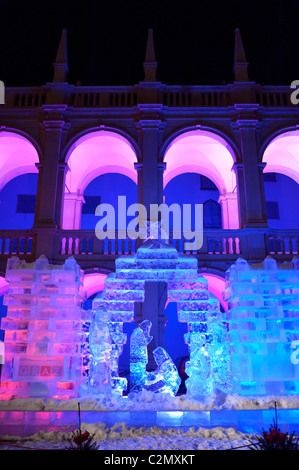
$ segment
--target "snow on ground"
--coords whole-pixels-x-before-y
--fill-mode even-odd
[[[165,394],[158,395],[148,391],[144,391],[132,398],[122,397],[99,397],[89,396],[68,400],[33,398],[17,398],[9,400],[0,400],[0,410],[7,410],[46,411],[77,411],[79,401],[82,411],[159,411],[210,410],[241,410],[274,409],[275,401],[278,409],[299,409],[299,395],[287,396],[243,397],[236,394],[223,396],[218,397],[217,401],[211,404],[205,404],[189,398],[185,395],[175,397]]]
[[[232,428],[227,428],[217,427],[212,429],[200,428],[191,428],[187,431],[175,428],[163,429],[158,427],[142,428],[127,427],[124,423],[117,423],[112,428],[107,427],[102,423],[91,424],[87,423],[82,423],[81,428],[82,432],[87,431],[94,436],[93,440],[97,442],[99,450],[185,450],[223,450],[246,445],[253,436],[239,432]],[[53,431],[49,432],[41,431],[31,436],[23,438],[8,436],[1,436],[0,446],[0,450],[27,449],[66,449],[70,447],[69,439],[72,439],[72,432]]]
[[[185,395],[174,397],[164,394],[157,395],[150,392],[143,392],[131,398],[123,397],[97,397],[83,397],[75,399],[63,400],[34,398],[22,399],[0,400],[0,410],[53,411],[78,411],[78,401],[82,411],[156,411],[219,410],[243,410],[274,409],[275,401],[278,409],[299,409],[299,395],[289,396],[246,397],[235,395],[220,396],[214,404],[205,404],[189,398]],[[130,427],[123,422],[107,428],[103,422],[97,423],[81,423],[82,432],[87,431],[93,436],[99,446],[99,450],[140,450],[144,449],[159,450],[204,450],[229,449],[246,445],[254,436],[243,433],[232,428],[217,427],[210,429],[201,427],[185,429],[175,428],[144,427],[140,428]],[[0,450],[31,448],[38,449],[67,449],[70,445],[68,439],[72,438],[71,428],[66,427],[59,431],[41,431],[31,436],[22,438],[18,436],[0,436]]]

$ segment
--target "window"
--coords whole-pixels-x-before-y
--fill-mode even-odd
[[[266,203],[267,215],[268,219],[278,219],[280,218],[279,213],[279,207],[278,202],[274,201],[267,201]]]
[[[217,229],[222,228],[221,209],[220,205],[215,201],[213,200],[208,200],[204,202],[203,207],[203,222],[204,228],[212,228]]]
[[[218,191],[218,190],[214,183],[208,178],[203,175],[200,175],[200,189],[203,190]]]
[[[20,194],[18,195],[17,196],[17,200],[16,213],[21,213],[34,214],[35,212],[35,208],[36,196],[34,195],[28,195]]]
[[[95,211],[97,206],[99,205],[101,201],[101,197],[99,196],[84,196],[85,202],[82,207],[82,214],[91,214],[95,215]]]

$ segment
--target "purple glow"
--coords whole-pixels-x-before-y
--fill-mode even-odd
[[[223,300],[223,296],[222,295],[225,289],[225,279],[217,275],[208,273],[201,273],[202,276],[208,280],[208,290],[218,299],[225,311],[227,311],[228,307],[227,302]]]
[[[164,160],[167,164],[164,176],[164,186],[177,175],[188,172],[196,172],[204,175],[213,181],[221,194],[233,192],[236,186],[236,179],[234,171],[232,169],[235,159],[234,153],[226,141],[217,135],[210,132],[198,130],[199,131],[190,131],[181,135],[172,141],[165,154]]]
[[[273,139],[266,149],[263,156],[263,162],[267,163],[267,164],[264,170],[265,173],[274,172],[281,173],[293,179],[299,184],[299,130],[287,132]]]
[[[107,276],[106,274],[100,273],[92,273],[84,276],[83,288],[84,292],[86,298],[88,298],[94,294],[100,292],[104,290],[104,282]]]
[[[9,283],[5,280],[6,279],[0,276],[0,296],[1,296],[7,293],[8,291]]]
[[[80,229],[81,219],[81,213],[83,201],[82,197],[86,188],[90,182],[99,176],[108,173],[120,173],[130,178],[137,184],[137,174],[133,164],[137,161],[136,154],[128,140],[115,132],[107,131],[101,131],[91,132],[77,140],[70,149],[66,158],[70,170],[67,172],[65,184],[65,195],[63,217],[63,229]]]
[[[66,179],[66,185],[69,192],[83,194],[85,189],[90,182],[98,176],[107,173],[115,172],[123,174],[129,177],[137,184],[137,175],[133,165],[137,160],[136,155],[129,141],[117,133],[103,130],[90,133],[78,139],[71,148],[66,158],[70,170],[67,174]]]
[[[217,135],[206,131],[198,130],[184,133],[172,141],[166,151],[164,160],[167,165],[164,174],[164,188],[170,180],[181,174],[189,172],[202,174],[210,179],[215,184],[219,191],[220,195],[219,201],[222,207],[222,221],[224,229],[239,229],[238,198],[236,186],[236,175],[232,168],[236,159],[233,151],[229,145],[224,139]]]
[[[0,132],[0,192],[6,184],[14,178],[26,173],[39,173],[36,165],[39,161],[38,153],[33,145],[29,140],[17,133],[6,131]]]

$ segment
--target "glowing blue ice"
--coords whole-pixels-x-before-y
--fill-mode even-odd
[[[138,250],[135,255],[120,257],[115,261],[116,272],[106,277],[103,295],[94,300],[93,309],[104,308],[109,318],[107,322],[111,339],[110,367],[111,375],[111,389],[112,393],[121,395],[126,388],[126,379],[118,376],[118,362],[127,338],[123,331],[123,323],[134,321],[134,303],[144,301],[146,281],[167,282],[168,290],[168,301],[177,303],[179,321],[187,323],[188,329],[185,339],[189,347],[190,359],[186,366],[189,377],[187,384],[187,395],[200,399],[206,396],[211,400],[217,390],[230,391],[231,383],[231,371],[230,348],[225,327],[221,320],[219,301],[209,293],[207,280],[197,274],[198,264],[197,259],[189,255],[180,255],[174,247],[157,240],[147,240]],[[145,320],[133,332],[130,343],[130,381],[132,393],[145,389],[160,393],[176,394],[180,383],[178,372],[167,352],[162,348],[158,348],[153,352],[158,368],[153,372],[147,372],[147,346],[151,338],[149,334],[151,323]]]
[[[129,396],[144,390],[150,391],[154,393],[166,393],[172,396],[175,396],[179,388],[181,381],[176,367],[169,355],[162,347],[158,347],[152,352],[158,368],[152,372],[145,372],[141,381],[132,388]]]
[[[278,265],[274,259],[267,257],[264,262],[258,265],[251,266],[244,260],[240,259],[227,271],[225,297],[228,302],[229,310],[225,319],[229,324],[229,335],[232,348],[232,356],[233,392],[243,395],[286,395],[299,393],[299,367],[291,361],[292,350],[291,343],[299,339],[299,272],[298,259],[294,259],[292,263]]]

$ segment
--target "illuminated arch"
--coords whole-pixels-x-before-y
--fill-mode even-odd
[[[299,184],[299,130],[290,130],[282,133],[273,138],[267,146],[263,154],[263,162],[267,164],[264,169],[265,173],[273,172],[274,173],[280,173],[291,178]]]
[[[116,132],[108,130],[98,130],[86,134],[78,138],[71,146],[66,156],[66,160],[69,170],[66,176],[66,184],[68,191],[82,194],[89,183],[96,177],[106,173],[117,172],[126,175],[137,183],[137,175],[133,165],[137,160],[136,152],[129,140],[120,134]]]
[[[223,300],[223,293],[225,289],[225,279],[222,277],[218,275],[210,273],[201,273],[202,276],[208,280],[208,290],[217,298],[224,309],[226,311],[228,310],[228,306],[226,301]]]
[[[0,192],[7,183],[18,176],[28,173],[39,173],[36,164],[39,163],[39,155],[37,150],[31,140],[24,135],[12,130],[0,131]]]
[[[84,282],[83,287],[85,298],[88,298],[93,295],[104,290],[104,282],[107,276],[107,274],[101,273],[89,273],[91,274],[86,274],[84,277]]]
[[[1,296],[7,293],[8,291],[9,284],[5,279],[5,278],[0,275],[0,296]]]
[[[220,202],[222,206],[222,212],[223,228],[230,229],[234,229],[239,228],[238,206],[236,177],[233,166],[237,159],[234,151],[231,145],[220,135],[211,131],[200,129],[184,131],[169,142],[164,154],[164,160],[166,167],[164,174],[164,187],[175,177],[184,173],[199,173],[209,178],[215,184],[219,191],[220,195]]]
[[[85,190],[89,183],[99,176],[109,173],[119,173],[128,177],[137,183],[137,174],[133,164],[137,162],[137,153],[130,140],[123,135],[115,131],[103,129],[104,130],[94,130],[83,135],[73,142],[66,154],[65,161],[67,162],[69,170],[66,175],[63,217],[63,229],[80,229],[82,206],[84,201],[83,196]]]

